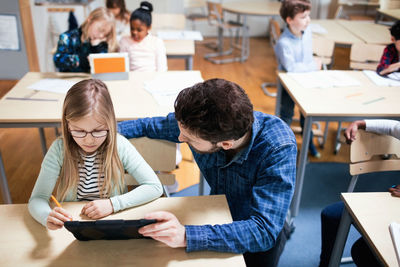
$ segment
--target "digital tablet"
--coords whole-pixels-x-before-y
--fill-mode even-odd
[[[128,53],[97,53],[93,54],[89,54],[89,60],[92,77],[95,78],[105,80],[124,80],[129,79],[129,60]]]
[[[136,220],[124,220],[108,220],[86,221],[68,221],[64,223],[64,227],[74,235],[76,239],[81,241],[96,240],[123,240],[130,239],[147,238],[138,233],[138,229],[143,226],[157,222],[156,220],[148,220],[144,219]]]

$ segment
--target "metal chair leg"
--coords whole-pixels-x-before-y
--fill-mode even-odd
[[[270,92],[268,89],[268,87],[277,87],[277,85],[278,84],[269,82],[265,82],[261,84],[261,88],[263,91],[265,95],[272,97],[276,97],[277,95],[277,93]]]

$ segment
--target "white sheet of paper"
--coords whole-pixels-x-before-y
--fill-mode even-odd
[[[61,79],[42,79],[37,82],[29,86],[28,89],[43,91],[53,92],[55,93],[66,94],[69,89],[75,84],[75,82],[67,80]]]
[[[344,72],[340,71],[312,71],[314,72],[298,73],[288,73],[289,75],[305,88],[324,88],[337,87],[356,86],[360,86],[361,84],[359,81],[353,78]]]
[[[197,83],[203,81],[202,77],[197,73],[195,72],[190,75],[185,75],[185,79],[182,79],[181,73],[159,73],[156,78],[150,81],[144,83],[144,87],[155,99],[159,105],[164,106],[173,106],[175,100],[180,91]]]
[[[375,71],[367,70],[363,70],[364,74],[373,82],[377,85],[380,86],[400,86],[400,81],[380,76]]]
[[[326,34],[328,33],[326,29],[319,24],[316,24],[312,23],[308,25],[310,26],[308,27],[310,27],[312,32],[316,34]]]
[[[393,72],[389,74],[388,77],[388,78],[398,81],[400,81],[400,72]]]
[[[165,40],[189,40],[202,41],[203,39],[201,32],[197,31],[157,31],[157,36],[162,39]]]
[[[20,50],[19,43],[17,24],[17,20],[15,15],[0,15],[0,49],[11,50]]]

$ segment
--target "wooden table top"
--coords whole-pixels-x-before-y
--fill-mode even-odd
[[[184,248],[171,248],[160,242],[150,239],[112,240],[80,241],[76,240],[73,235],[64,228],[54,231],[50,231],[35,221],[30,215],[26,204],[15,204],[11,205],[0,205],[0,232],[0,261],[2,266],[85,266],[89,265],[94,266],[207,266],[245,266],[242,254],[221,253],[206,251],[187,253]],[[151,211],[162,210],[173,212],[182,223],[195,225],[210,224],[221,224],[233,222],[232,221],[225,195],[211,196],[161,198],[147,204],[111,215],[106,219],[138,219],[143,218],[144,214]],[[63,207],[70,211],[75,219],[80,219],[80,210],[85,202],[62,203]]]
[[[32,98],[55,99],[58,101],[34,101],[8,100],[7,97],[23,97],[32,94],[33,90],[28,89],[28,87],[41,79],[48,78],[62,78],[76,82],[86,78],[90,78],[89,74],[53,73],[28,72],[0,101],[0,123],[60,122],[61,118],[62,106],[65,95],[56,93],[41,91],[36,93]],[[123,120],[147,117],[160,116],[164,116],[174,111],[173,106],[163,106],[159,105],[151,94],[144,89],[144,83],[160,77],[171,81],[171,83],[179,79],[192,80],[197,82],[202,80],[201,75],[199,71],[169,71],[167,72],[129,72],[130,77],[129,80],[110,81],[105,82],[110,92],[114,106],[117,120]],[[70,77],[73,75],[79,75],[76,77]]]
[[[394,248],[389,231],[389,224],[393,222],[400,222],[400,216],[399,212],[400,202],[400,198],[393,197],[388,193],[342,193],[342,198],[349,212],[359,229],[381,260],[383,262],[388,266],[398,266]]]
[[[312,116],[335,117],[339,116],[346,117],[400,117],[400,105],[397,103],[400,98],[400,91],[398,87],[382,86],[377,86],[361,71],[343,71],[344,73],[360,82],[360,86],[333,87],[325,88],[306,88],[292,77],[290,73],[279,73],[278,76],[292,98],[299,106],[305,116]],[[319,72],[336,72],[331,70]]]

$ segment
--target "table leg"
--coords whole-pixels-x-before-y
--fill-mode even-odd
[[[276,85],[277,89],[276,99],[275,112],[275,116],[280,117],[280,109],[281,101],[282,91],[283,89],[281,85],[280,86],[280,82],[279,78],[275,78],[277,79]]]
[[[205,187],[204,179],[205,179],[201,172],[200,173],[199,188],[199,196],[200,196],[204,195],[204,185]]]
[[[296,183],[295,190],[293,198],[290,209],[291,209],[291,214],[294,218],[297,216],[299,209],[302,190],[304,179],[304,175],[307,161],[308,145],[310,141],[310,137],[312,121],[312,117],[307,117],[306,115],[305,119],[305,123],[303,129],[303,138],[298,163],[296,178]]]
[[[247,50],[249,49],[249,44],[247,28],[247,15],[243,15],[243,23],[242,23],[244,27],[243,30],[242,42],[241,53],[241,60],[239,61],[243,62],[247,60],[248,54],[249,54]]]
[[[6,176],[1,153],[0,151],[0,187],[4,204],[12,204],[12,201],[10,193]]]
[[[349,231],[349,230],[351,223],[351,218],[346,208],[346,206],[343,211],[340,223],[336,237],[336,238],[333,250],[330,259],[329,263],[329,267],[338,267],[340,264],[342,255]]]
[[[192,70],[193,68],[193,56],[189,56],[185,58],[185,66],[186,70]]]
[[[46,155],[47,151],[46,141],[44,129],[43,127],[39,127],[38,130],[39,128],[39,133],[41,142],[42,150],[44,156]]]

